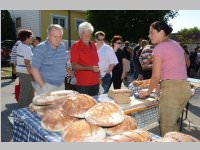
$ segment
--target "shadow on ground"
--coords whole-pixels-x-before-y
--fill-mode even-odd
[[[4,82],[5,81],[1,80],[1,87],[3,87],[7,86],[13,82],[15,81],[15,79],[11,79],[11,80]]]
[[[198,117],[200,117],[200,107],[198,106],[197,106],[190,104],[189,107],[189,111],[194,114]]]
[[[4,142],[10,142],[12,139],[12,126],[10,122],[9,121],[8,117],[12,111],[12,110],[17,109],[18,109],[18,104],[16,103],[12,103],[14,104],[6,104],[6,107],[7,109],[1,112],[1,141]]]

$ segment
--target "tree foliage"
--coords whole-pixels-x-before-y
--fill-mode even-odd
[[[16,32],[14,23],[12,19],[8,10],[2,10],[1,13],[1,38],[2,42],[4,40],[16,40]]]
[[[195,41],[200,41],[200,29],[198,27],[195,27],[191,28],[185,28],[181,30],[175,35],[178,41],[182,43],[188,44],[195,43]]]
[[[114,34],[118,34],[122,36],[124,40],[128,40],[133,42],[137,42],[137,40],[141,37],[148,38],[149,27],[152,22],[157,21],[166,21],[166,22],[171,18],[175,17],[177,13],[177,11],[165,10],[91,10],[87,12],[87,18],[93,25],[95,29],[95,31],[101,30],[105,32],[106,34],[106,40],[110,41],[110,40]]]

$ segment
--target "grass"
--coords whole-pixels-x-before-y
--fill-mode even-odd
[[[2,78],[4,76],[12,76],[12,68],[10,67],[5,67],[1,68],[1,74]]]

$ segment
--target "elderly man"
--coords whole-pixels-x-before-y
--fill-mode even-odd
[[[91,33],[92,34],[94,30],[93,26],[89,23],[88,22],[84,22],[79,25],[79,32],[80,40],[73,44],[71,50],[71,59],[72,67],[76,72],[77,87],[76,87],[78,92],[86,94],[91,95],[91,96],[98,95],[99,89],[99,72],[98,61],[99,61],[96,47],[94,43],[90,41],[91,37]]]
[[[118,64],[118,60],[112,47],[111,47],[104,42],[105,38],[105,33],[102,31],[97,31],[95,34],[96,43],[95,44],[97,48],[98,52],[99,62],[100,71],[102,83],[102,87],[104,88],[104,93],[107,93],[111,85],[112,81],[112,76],[111,78],[112,72],[112,71],[115,65]]]
[[[48,27],[47,32],[47,36],[48,34],[47,40],[39,44],[35,49],[33,54],[32,63],[32,73],[35,80],[34,87],[36,91],[36,94],[39,94],[48,92],[56,90],[64,90],[64,81],[66,74],[66,54],[64,45],[62,42],[63,30],[61,26],[56,24],[53,24]]]

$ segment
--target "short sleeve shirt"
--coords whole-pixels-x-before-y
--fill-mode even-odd
[[[179,80],[186,79],[187,77],[186,66],[184,54],[184,51],[180,45],[176,42],[172,40],[168,40],[157,45],[154,49],[152,55],[160,57],[162,61],[161,70],[161,80]]]
[[[46,82],[55,86],[59,86],[63,84],[66,74],[66,51],[63,43],[60,44],[56,49],[52,48],[49,42],[47,41],[45,41],[41,43],[34,49],[32,63],[32,68],[37,68],[42,76],[42,77],[44,80]]]
[[[75,62],[78,64],[85,66],[98,66],[98,62],[99,60],[97,52],[97,49],[94,43],[92,42],[91,41],[89,46],[85,44],[82,40],[80,40],[73,44],[70,52],[71,54],[71,63]],[[87,70],[76,70],[76,73],[77,85],[82,86],[90,86],[99,84],[99,73]]]

